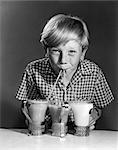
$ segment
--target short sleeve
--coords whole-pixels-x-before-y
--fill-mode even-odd
[[[25,69],[24,73],[23,74],[21,83],[19,88],[18,89],[17,93],[16,94],[16,98],[19,100],[33,100],[38,98],[39,96],[39,95],[36,84],[33,79],[33,76],[28,72],[29,71]]]
[[[110,88],[102,71],[100,69],[99,75],[98,73],[98,78],[95,86],[94,103],[97,107],[102,108],[109,104],[111,102],[113,102],[111,101],[115,99],[114,98]]]

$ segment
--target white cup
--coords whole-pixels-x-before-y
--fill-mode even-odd
[[[89,125],[89,113],[92,108],[93,108],[93,104],[92,103],[78,102],[74,102],[70,104],[71,107],[74,115],[75,121],[75,125],[78,126],[85,126],[85,127]]]
[[[41,122],[44,122],[46,110],[47,110],[48,103],[47,101],[43,101],[39,100],[41,101],[32,100],[28,100],[26,104],[24,110],[23,108],[23,112],[27,119],[29,123],[28,124],[28,129],[31,135],[41,135],[43,131],[42,128],[41,124],[43,123]]]

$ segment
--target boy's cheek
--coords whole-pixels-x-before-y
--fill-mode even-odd
[[[59,58],[57,57],[50,56],[49,58],[52,64],[57,64],[59,60]]]

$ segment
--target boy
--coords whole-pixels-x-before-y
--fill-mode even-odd
[[[17,93],[16,98],[25,102],[28,100],[38,100],[43,99],[48,101],[53,104],[58,105],[66,105],[71,102],[78,101],[82,101],[89,102],[93,103],[95,109],[91,112],[89,125],[91,130],[93,129],[96,121],[101,115],[101,109],[110,103],[114,99],[111,91],[103,73],[99,67],[94,63],[84,58],[85,55],[88,48],[89,44],[88,40],[89,36],[88,30],[86,25],[80,18],[62,14],[60,14],[53,17],[49,20],[45,26],[41,35],[41,42],[46,52],[45,58],[34,61],[28,64],[25,69],[21,85]],[[72,112],[70,114],[71,121],[73,122],[74,120]]]

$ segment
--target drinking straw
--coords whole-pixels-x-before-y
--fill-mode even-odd
[[[65,83],[64,86],[64,101],[67,101],[67,97],[66,88],[67,87]],[[64,81],[66,78],[66,70],[63,71]]]
[[[51,90],[47,99],[48,103],[49,101],[49,100],[52,94],[54,89],[55,89],[57,83],[62,73],[62,70],[60,70],[59,74],[52,88],[51,89]]]
[[[65,102],[67,102],[67,87],[65,83],[64,85],[64,91],[65,95],[64,96]],[[74,87],[70,81],[70,85],[72,89],[74,97],[74,99],[76,99],[76,95],[74,91]],[[64,80],[66,79],[66,70],[63,70]]]

